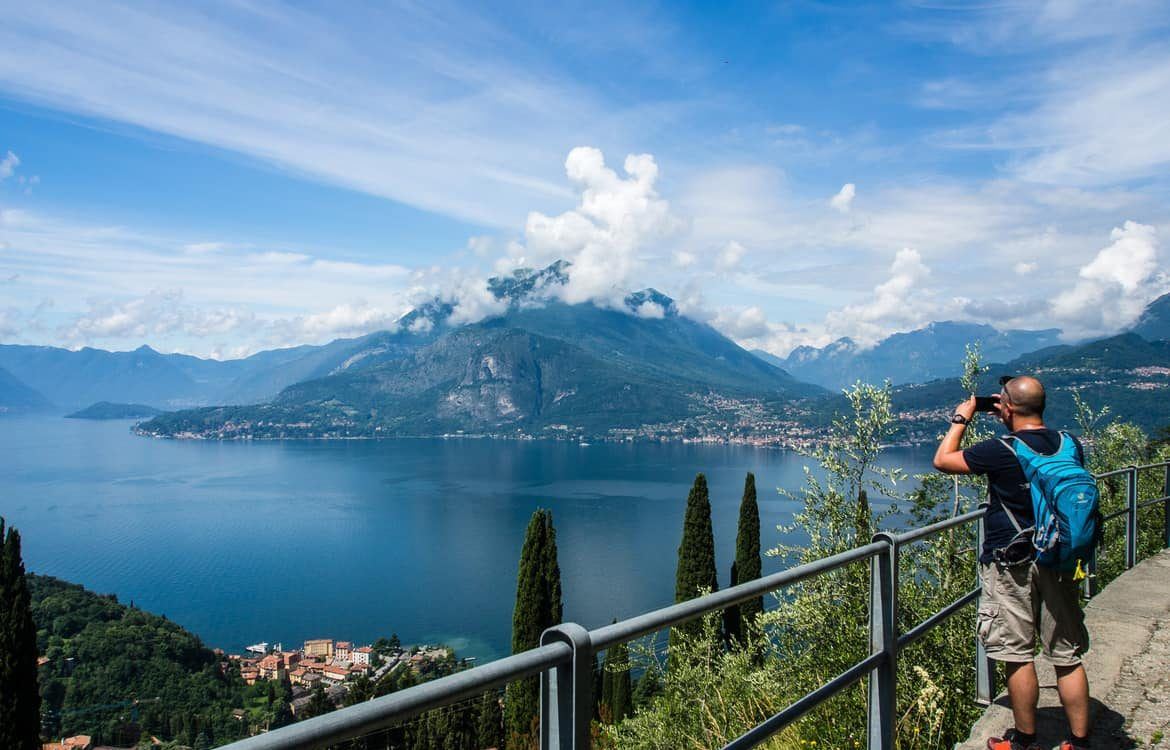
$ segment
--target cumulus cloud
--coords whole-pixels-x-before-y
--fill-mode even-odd
[[[677,268],[686,269],[694,265],[697,259],[693,253],[679,249],[672,254],[672,262]]]
[[[832,208],[842,213],[848,213],[856,193],[856,188],[854,183],[846,183],[837,194],[832,197],[829,202]]]
[[[1036,271],[1039,265],[1035,262],[1026,262],[1022,261],[1017,263],[1013,266],[1013,270],[1017,275],[1026,276]]]
[[[507,310],[507,301],[499,299],[490,291],[485,280],[466,278],[457,282],[450,292],[453,299],[453,310],[449,321],[454,325],[477,322],[485,318],[501,314]]]
[[[89,343],[103,339],[129,337],[140,338],[178,333],[199,337],[231,333],[256,320],[252,313],[231,309],[204,309],[185,303],[181,290],[157,290],[143,296],[118,302],[91,300],[87,311],[77,316],[62,332],[65,339],[74,343]]]
[[[752,306],[737,312],[722,311],[716,318],[713,325],[734,339],[755,339],[766,335],[769,331],[769,325],[766,314],[759,306]]]
[[[738,267],[745,254],[745,249],[740,243],[733,240],[726,243],[717,254],[715,262],[716,269],[722,271],[728,271],[733,270]]]
[[[680,229],[681,221],[671,213],[669,203],[658,195],[655,186],[658,176],[658,167],[652,155],[627,155],[623,167],[626,177],[620,176],[605,164],[603,152],[593,147],[578,147],[571,150],[565,162],[566,173],[581,195],[575,209],[551,217],[539,212],[530,213],[526,223],[524,244],[513,249],[511,259],[514,265],[563,259],[573,262],[569,283],[559,288],[557,294],[570,304],[589,301],[618,306],[628,290],[629,283],[640,264],[639,253],[649,245],[670,236]]]
[[[1054,317],[1068,324],[1076,333],[1103,333],[1115,331],[1135,322],[1148,303],[1170,287],[1170,279],[1158,268],[1158,239],[1155,227],[1127,220],[1123,226],[1114,228],[1110,235],[1112,243],[1099,251],[1091,261],[1080,269],[1075,285],[1056,297],[1052,306]]]
[[[931,273],[918,250],[904,248],[898,251],[890,268],[890,277],[875,287],[869,299],[859,304],[848,305],[827,315],[825,323],[828,330],[836,335],[853,337],[862,346],[873,345],[892,332],[920,327],[945,310],[936,300],[935,295],[921,284]]]
[[[320,340],[341,337],[350,337],[363,335],[374,331],[393,328],[400,314],[396,312],[388,311],[363,301],[352,303],[345,303],[324,311],[304,316],[298,316],[291,321],[291,326],[299,335],[299,340]]]
[[[639,318],[654,319],[663,319],[665,316],[665,311],[662,305],[648,299],[635,309],[635,313]]]

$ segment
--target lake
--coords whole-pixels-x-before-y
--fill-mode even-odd
[[[445,440],[227,442],[167,441],[136,437],[127,421],[100,422],[41,417],[0,417],[0,513],[22,532],[27,569],[64,578],[170,618],[198,634],[210,645],[236,651],[256,641],[295,643],[321,636],[365,642],[397,632],[405,643],[446,641],[465,655],[491,660],[508,652],[518,558],[527,521],[536,507],[551,508],[558,536],[565,618],[590,628],[671,603],[685,501],[696,472],[705,472],[709,480],[721,584],[727,584],[745,472],[756,473],[764,548],[782,541],[775,525],[790,522],[796,505],[775,490],[801,486],[805,459],[788,451],[740,446]],[[915,472],[928,470],[931,455],[922,450],[898,449],[886,452],[882,462]],[[765,573],[779,569],[778,560],[764,558]]]

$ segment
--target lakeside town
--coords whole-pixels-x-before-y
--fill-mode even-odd
[[[396,677],[405,671],[419,677],[432,674],[442,668],[456,666],[454,650],[440,645],[425,645],[403,648],[397,636],[393,635],[390,639],[381,639],[372,645],[356,646],[351,642],[326,638],[306,640],[300,648],[284,649],[282,644],[259,643],[248,647],[245,654],[226,654],[217,648],[216,653],[224,659],[221,664],[225,670],[235,665],[247,686],[262,680],[282,682],[287,679],[292,691],[291,709],[294,717],[302,714],[312,699],[313,689],[318,685],[323,686],[327,699],[335,706],[343,705],[357,678],[367,678],[372,685]]]
[[[474,657],[458,660],[450,647],[434,644],[403,646],[396,634],[370,644],[357,646],[353,642],[323,638],[305,640],[299,648],[284,648],[283,644],[262,642],[247,647],[244,654],[230,654],[219,648],[214,649],[223,675],[236,670],[246,685],[253,686],[266,681],[283,685],[290,695],[288,705],[293,721],[314,715],[314,702],[323,699],[334,708],[350,705],[354,699],[365,700],[371,696],[367,693],[383,694],[464,668]],[[95,743],[90,735],[80,734],[41,744],[41,750],[130,750],[125,748]],[[232,710],[233,718],[260,733],[270,728],[255,723],[246,708],[236,708]],[[151,737],[142,737],[135,747],[179,748],[183,747]],[[133,701],[133,706],[150,703],[152,699]]]

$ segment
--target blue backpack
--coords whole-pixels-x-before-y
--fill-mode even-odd
[[[1059,448],[1051,455],[1038,453],[1021,440],[1007,435],[1000,441],[1017,456],[1030,488],[1035,522],[1032,531],[1032,542],[1035,550],[1034,559],[1038,565],[1068,571],[1080,568],[1080,563],[1091,558],[1097,544],[1100,525],[1099,492],[1095,479],[1078,459],[1076,443],[1062,430]],[[1024,532],[1011,512],[1005,505],[1008,516],[1018,532]]]

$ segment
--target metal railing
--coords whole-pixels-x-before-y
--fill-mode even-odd
[[[593,657],[599,651],[710,614],[858,562],[870,562],[870,652],[867,657],[726,745],[724,750],[745,750],[759,745],[825,701],[868,676],[868,750],[891,750],[894,746],[897,659],[900,651],[980,597],[979,585],[902,634],[898,632],[898,557],[902,547],[979,520],[986,513],[986,507],[908,532],[878,532],[870,544],[590,631],[574,623],[563,623],[544,632],[539,647],[366,702],[226,745],[229,750],[316,749],[392,728],[427,711],[457,703],[519,679],[540,675],[540,750],[589,750],[593,703]],[[1125,475],[1127,507],[1105,518],[1127,517],[1125,569],[1133,568],[1138,558],[1138,509],[1160,503],[1164,505],[1165,545],[1170,548],[1170,461],[1120,469],[1095,476],[1098,480]],[[979,704],[989,705],[994,693],[994,668],[976,637],[976,694]],[[1164,470],[1163,496],[1143,501],[1138,500],[1138,472],[1159,468]],[[976,560],[983,541],[983,523],[977,525]],[[1086,583],[1096,580],[1094,559]],[[1095,584],[1088,584],[1085,595],[1095,594]]]

